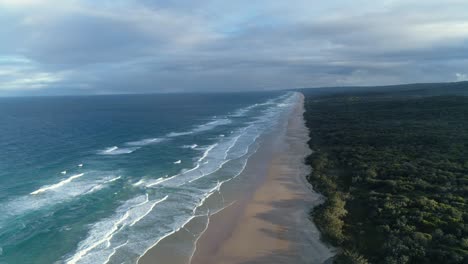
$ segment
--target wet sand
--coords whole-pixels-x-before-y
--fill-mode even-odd
[[[309,213],[312,207],[321,203],[323,198],[312,190],[305,177],[309,172],[309,167],[304,164],[304,158],[311,152],[307,145],[308,132],[303,119],[303,95],[289,115],[285,117],[284,122],[259,142],[259,148],[250,158],[244,171],[239,178],[223,185],[220,192],[206,200],[206,208],[214,208],[227,207],[222,210],[215,210],[209,215],[195,218],[183,228],[163,240],[155,247],[151,249],[139,260],[139,264],[166,263],[177,264],[181,263],[208,264],[240,263],[244,264],[265,263],[324,263],[334,255],[333,249],[326,246],[320,241],[320,234],[309,218]],[[218,205],[221,200],[229,204]]]

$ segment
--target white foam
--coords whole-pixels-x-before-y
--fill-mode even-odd
[[[164,201],[168,198],[168,195],[165,196],[165,197],[161,199],[154,202],[150,207],[148,211],[133,221],[130,225],[131,226],[133,226],[140,221],[152,211],[156,205]]]
[[[116,155],[125,154],[129,154],[133,152],[138,149],[139,149],[139,147],[125,148],[120,148],[116,146],[114,146],[109,148],[108,148],[100,152],[99,154],[104,155]]]
[[[98,172],[88,171],[88,172],[70,176],[68,178],[51,185],[46,185],[28,194],[12,198],[0,204],[0,226],[6,221],[11,221],[12,218],[22,215],[26,213],[35,211],[51,205],[65,203],[78,196],[86,195],[102,189],[118,179],[118,177],[112,176],[113,177],[105,176],[105,172]],[[81,177],[84,175],[88,177]]]
[[[234,137],[232,144],[226,149],[224,158],[226,161],[229,152],[234,146],[237,142],[239,139],[243,134],[242,133],[238,135],[239,136]],[[247,127],[242,130],[244,131],[248,128]]]
[[[118,149],[118,147],[117,146],[113,146],[113,147],[108,148],[103,151],[105,153],[109,153]]]
[[[216,143],[212,145],[207,148],[203,154],[201,158],[199,158],[198,162],[200,162],[204,160],[208,155],[210,151],[218,145],[218,143]]]
[[[217,143],[211,145],[206,148],[203,154],[197,161],[195,165],[192,169],[187,170],[183,170],[179,173],[173,176],[169,179],[165,179],[164,181],[164,185],[176,187],[189,183],[193,182],[208,175],[212,174],[218,171],[228,162],[233,159],[226,159],[227,155],[229,151],[236,143],[239,137],[243,135],[246,129],[253,126],[249,126],[245,128],[240,130],[241,134],[227,139],[223,139]],[[162,184],[163,182],[159,180],[154,183],[150,186]],[[248,146],[244,146],[244,148],[248,148]],[[150,187],[148,184],[145,186]]]
[[[104,188],[104,185],[100,184],[96,184],[98,185],[93,186],[90,190],[85,193],[86,194],[87,194],[100,190]]]
[[[127,245],[129,241],[127,240],[126,242],[114,248],[113,249],[111,254],[109,255],[104,263],[106,264],[110,262],[110,260],[115,253],[116,253],[118,249]]]
[[[232,114],[230,115],[233,117],[240,117],[245,116],[250,109],[244,108],[240,109],[239,109]]]
[[[194,132],[172,132],[168,134],[167,133],[167,137],[176,137],[186,135],[192,134]]]
[[[95,185],[86,192],[84,193],[87,194],[92,193],[94,192],[102,189],[105,188],[107,183],[111,183],[120,179],[121,177],[122,176],[118,176],[113,178],[108,179],[104,179],[98,180],[99,183]]]
[[[188,173],[197,169],[201,166],[199,165],[201,164],[197,163],[196,166],[190,169],[184,169],[180,172],[182,173],[180,173],[175,176],[183,174]]]
[[[191,144],[193,145],[185,145],[181,147],[183,148],[187,148],[194,149],[199,145],[195,144]]]
[[[190,131],[182,132],[172,132],[167,134],[166,136],[169,137],[175,137],[193,134],[202,132],[210,130],[215,128],[219,126],[230,124],[232,122],[231,120],[226,118],[221,118],[223,119],[218,119],[199,125],[195,127]]]
[[[248,112],[261,105],[263,104],[260,104],[256,103],[256,104],[251,105],[247,107],[236,110],[233,114],[230,115],[233,117],[241,117],[245,116]]]
[[[208,175],[216,172],[223,167],[226,163],[230,161],[231,160],[225,160],[220,164],[219,164],[217,168],[216,168],[212,171],[208,173],[202,173],[197,177],[195,177],[189,180],[188,183],[194,182],[195,181]]]
[[[252,124],[236,131],[236,133],[226,141],[221,141],[219,148],[217,148],[217,145],[212,148],[208,148],[211,152],[216,146],[217,150],[211,155],[205,154],[202,159],[199,160],[197,164],[206,164],[209,160],[213,165],[206,168],[203,165],[198,172],[200,174],[193,173],[185,176],[186,180],[179,180],[180,184],[178,186],[193,182],[205,177],[206,176],[211,175],[222,169],[225,164],[235,159],[240,158],[249,153],[250,146],[255,142],[262,132],[266,130],[268,126],[266,126],[259,130],[260,123],[256,125]],[[266,118],[261,120],[267,124],[271,123],[271,118]],[[241,170],[245,169],[245,163],[244,166]],[[237,174],[233,177],[239,176]]]
[[[144,201],[139,203],[135,205],[130,207],[130,209],[134,207],[138,207],[148,203],[149,201],[149,195],[147,192],[145,195],[145,199]],[[143,196],[138,196],[137,199],[133,199],[136,200],[137,200],[141,198]]]
[[[229,149],[225,151],[225,159],[235,159],[243,156],[248,153],[249,147],[256,139],[260,136],[261,132],[259,132],[255,126],[251,125],[244,129],[242,134],[241,134],[235,139],[235,143],[231,145]]]
[[[178,179],[176,178],[183,175],[189,175],[190,173],[195,171],[201,167],[201,162],[207,157],[211,150],[212,150],[218,145],[217,143],[212,145],[207,148],[202,156],[198,160],[196,164],[193,168],[187,170],[185,169],[183,170],[179,173],[170,177],[163,178],[160,178],[145,185],[145,187],[151,187],[162,184],[162,183],[167,182],[174,179]],[[208,162],[206,161],[202,164],[207,164]]]
[[[80,242],[77,250],[74,255],[66,260],[66,264],[75,264],[80,262],[87,263],[105,263],[109,261],[111,257],[115,254],[117,250],[128,243],[124,243],[112,248],[111,245],[116,242],[112,239],[123,230],[126,228],[130,228],[143,219],[153,210],[156,205],[166,200],[168,196],[158,200],[150,202],[149,199],[148,194],[145,195],[141,195],[127,201],[117,209],[114,215],[99,222],[94,224],[86,239]]]
[[[126,145],[133,146],[143,146],[157,143],[161,142],[165,140],[164,138],[147,138],[149,139],[144,139],[137,141],[127,142]]]
[[[247,135],[247,129],[254,127],[251,125],[239,130],[239,134],[229,139],[229,141],[225,141],[221,143],[217,143],[208,147],[203,155],[197,162],[197,165],[194,169],[181,173],[185,174],[196,169],[202,165],[205,165],[209,163],[209,160],[213,160],[213,166],[206,168],[202,171],[201,167],[198,176],[197,174],[185,175],[188,179],[180,184],[180,185],[193,182],[206,176],[214,173],[222,169],[225,164],[234,159],[242,156],[248,153],[249,146],[255,141],[258,136],[258,134],[255,135],[251,141],[247,145],[243,145],[243,153],[238,153],[229,158],[228,159],[228,155],[230,151],[237,143],[242,136]],[[219,144],[219,149],[211,157],[208,161],[208,157],[211,151],[218,146]],[[218,153],[223,151],[223,154]]]
[[[85,174],[83,173],[79,174],[77,174],[70,177],[66,179],[55,184],[43,187],[42,187],[39,189],[30,193],[32,195],[34,195],[51,190],[56,189],[78,178],[83,176]]]
[[[66,264],[76,264],[81,258],[87,254],[92,250],[100,245],[105,242],[107,242],[107,247],[111,246],[110,245],[110,241],[115,234],[117,232],[122,229],[125,225],[124,223],[125,221],[129,216],[129,212],[126,212],[124,215],[119,218],[116,222],[112,224],[110,230],[103,234],[98,235],[102,237],[96,241],[91,242],[91,244],[86,246],[86,245],[74,255],[71,259],[67,260]],[[91,241],[99,236],[91,236]]]
[[[232,122],[231,120],[226,118],[221,118],[223,119],[218,119],[207,123],[196,127],[193,131],[195,133],[197,133],[207,131],[219,126],[230,124]]]
[[[139,181],[133,184],[133,186],[139,186],[143,184],[144,182],[145,184],[145,180],[144,179],[140,179]]]
[[[155,181],[146,185],[146,187],[150,187],[161,184],[161,183],[166,182],[177,177],[182,175],[186,175],[200,168],[202,164],[207,164],[208,162],[204,160],[208,157],[209,153],[217,146],[218,146],[218,143],[215,143],[215,144],[208,146],[205,150],[203,154],[197,161],[195,167],[192,168],[187,170],[183,170],[179,173],[168,178],[162,178]]]
[[[121,177],[122,176],[118,176],[116,177],[115,177],[105,181],[104,183],[108,183],[113,182],[120,179]]]
[[[192,213],[192,215],[195,215],[197,209],[201,207],[208,198],[215,193],[220,191],[220,187],[221,187],[223,183],[227,182],[231,179],[229,179],[222,181],[218,181],[215,187],[212,188],[202,196],[200,200],[197,205],[193,208]]]
[[[147,187],[152,187],[160,184],[176,177],[178,175],[170,176],[172,177],[167,177],[167,174],[166,177],[160,178],[156,180],[145,185]]]
[[[149,247],[137,258],[136,263],[139,263],[139,261],[150,249],[155,247],[156,246],[164,239],[175,233],[181,229],[193,219],[195,218],[195,216],[191,216],[179,227],[167,233],[156,240],[156,242]]]

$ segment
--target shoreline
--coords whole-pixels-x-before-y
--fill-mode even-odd
[[[201,236],[197,244],[197,249],[191,263],[195,264],[224,263],[322,263],[333,257],[333,251],[320,241],[320,234],[315,226],[309,219],[309,212],[312,206],[318,205],[322,200],[322,196],[312,191],[306,178],[310,168],[304,164],[304,158],[311,152],[307,145],[308,137],[308,132],[303,119],[303,95],[301,99],[294,108],[287,120],[288,124],[285,133],[276,139],[280,142],[279,148],[274,151],[268,165],[269,167],[264,179],[256,189],[251,197],[245,200],[236,207],[228,208],[211,217],[209,226],[205,233]]]
[[[300,98],[291,111],[273,131],[260,140],[258,149],[250,157],[244,170],[239,178],[222,185],[220,191],[205,201],[207,208],[213,208],[222,198],[223,204],[226,200],[231,202],[208,216],[196,216],[183,227],[164,239],[139,258],[138,264],[161,263],[191,263],[196,264],[227,263],[322,263],[334,256],[333,249],[320,242],[320,234],[310,218],[309,213],[311,208],[321,203],[323,199],[321,195],[313,191],[306,178],[311,169],[304,162],[305,157],[311,153],[307,143],[309,136],[303,117],[304,107],[303,102],[304,96],[300,94]]]

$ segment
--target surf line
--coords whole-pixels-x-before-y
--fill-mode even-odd
[[[58,188],[68,183],[69,183],[75,179],[76,179],[83,176],[85,174],[83,173],[75,175],[74,175],[58,183],[45,187],[43,187],[35,191],[30,193],[31,195],[35,195],[40,193]]]

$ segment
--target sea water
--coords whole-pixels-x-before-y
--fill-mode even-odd
[[[294,92],[273,93],[197,94],[162,95],[127,95],[105,96],[0,98],[0,263],[135,263],[139,257],[163,238],[177,231],[198,214],[204,213],[199,209],[205,199],[218,190],[222,184],[238,176],[245,167],[248,159],[255,150],[255,141],[270,130],[300,97]]]

